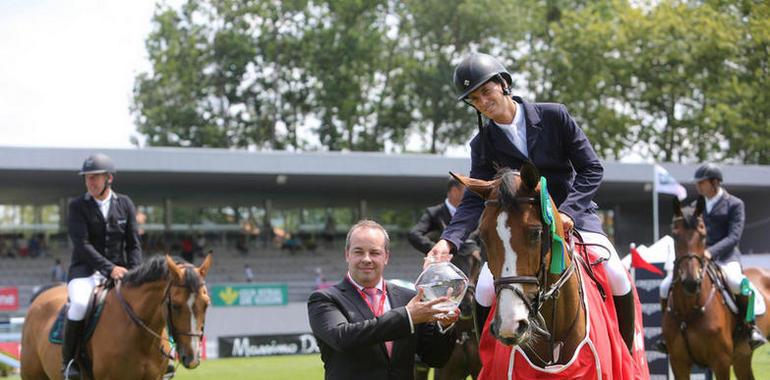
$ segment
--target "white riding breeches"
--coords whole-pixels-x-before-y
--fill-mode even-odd
[[[725,264],[718,264],[724,275],[727,284],[726,284],[732,294],[739,295],[742,281],[747,277],[743,274],[741,266],[738,261],[732,261]],[[756,315],[760,315],[764,314],[766,310],[766,306],[762,295],[754,285],[750,281],[750,285],[755,294],[754,311]],[[675,271],[671,270],[667,272],[666,277],[661,281],[660,288],[660,298],[667,298]]]
[[[609,284],[611,288],[613,296],[619,296],[628,294],[631,290],[631,284],[628,272],[622,264],[614,246],[605,235],[599,233],[583,231],[577,231],[585,243],[593,245],[599,245],[607,249],[587,246],[586,248],[607,259],[603,264],[607,273]]]
[[[94,288],[107,279],[104,276],[97,272],[96,272],[89,277],[79,278],[73,279],[67,284],[67,288],[70,305],[67,314],[67,319],[75,321],[80,321],[84,319],[87,310],[88,304]]]
[[[613,296],[619,296],[628,294],[631,290],[631,285],[628,273],[621,262],[614,247],[607,237],[602,234],[582,231],[578,231],[582,238],[584,243],[597,244],[607,248],[607,250],[600,248],[595,248],[587,247],[602,256],[608,259],[603,263],[607,273]],[[484,263],[480,273],[476,287],[476,300],[482,306],[487,307],[491,306],[496,295],[493,276],[486,263]]]

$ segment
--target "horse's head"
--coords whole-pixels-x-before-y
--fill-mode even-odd
[[[674,215],[672,223],[672,233],[675,243],[675,278],[680,281],[685,291],[689,294],[696,294],[700,291],[700,287],[703,276],[703,270],[705,266],[706,230],[702,215],[705,208],[705,201],[703,197],[698,198],[694,212],[691,208],[682,209],[679,201],[675,196],[673,204]]]
[[[503,343],[509,345],[519,345],[527,341],[532,334],[533,329],[531,322],[538,321],[539,309],[541,305],[542,287],[546,273],[546,265],[550,260],[550,249],[544,248],[550,235],[544,233],[544,225],[541,207],[539,176],[537,169],[532,164],[524,164],[519,173],[508,169],[501,170],[493,181],[485,181],[459,176],[454,176],[469,189],[485,200],[485,208],[480,220],[479,230],[487,252],[489,267],[495,279],[495,286],[497,297],[497,308],[491,327],[492,334]],[[557,212],[552,212],[559,233],[563,237],[561,223]],[[553,211],[557,210],[553,203],[549,200]]]
[[[170,276],[167,305],[169,333],[177,344],[177,351],[184,368],[196,368],[200,363],[202,345],[201,340],[203,336],[206,310],[211,302],[205,284],[205,277],[209,270],[212,260],[210,253],[205,259],[200,267],[195,268],[192,264],[176,263],[171,257],[165,256]]]

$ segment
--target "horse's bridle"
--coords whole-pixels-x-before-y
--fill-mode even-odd
[[[551,249],[551,245],[552,239],[541,237],[540,264],[538,272],[534,275],[500,277],[494,281],[495,291],[496,295],[499,295],[500,291],[504,289],[512,290],[524,303],[532,316],[543,319],[540,310],[545,302],[558,297],[559,291],[575,271],[574,260],[570,260],[570,264],[560,275],[559,279],[546,289],[547,284],[546,255]],[[529,300],[527,296],[514,284],[527,284],[539,286],[537,295],[533,300]],[[513,199],[516,205],[521,204],[538,205],[539,200],[533,197],[522,197],[513,197]],[[493,205],[500,206],[501,202],[497,199],[485,200],[485,207]],[[572,250],[567,251],[572,259]],[[541,221],[545,226],[545,222],[541,217]],[[548,334],[545,330],[540,332]]]
[[[180,287],[185,288],[187,286],[175,284],[170,279],[166,286],[163,299],[163,303],[166,307],[166,318],[169,331],[169,337],[164,337],[154,331],[138,316],[125,299],[121,291],[121,282],[119,279],[115,284],[116,295],[121,305],[131,321],[138,326],[159,340],[161,344],[159,348],[163,355],[173,361],[176,358],[169,352],[167,352],[163,349],[162,342],[166,341],[173,347],[174,344],[173,337],[178,335],[202,338],[204,334],[203,327],[200,331],[180,332],[176,331],[173,322],[171,306],[171,293],[170,291],[172,287]],[[192,326],[193,330],[196,327]]]

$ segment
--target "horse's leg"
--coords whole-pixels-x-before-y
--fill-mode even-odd
[[[733,369],[738,380],[753,380],[754,378],[751,364],[753,352],[747,341],[736,342],[733,354]]]
[[[719,355],[719,358],[713,362],[711,368],[713,375],[716,380],[730,380],[731,355]]]
[[[691,371],[692,362],[682,342],[674,340],[669,346],[670,353],[669,360],[673,374],[676,380],[689,380]]]

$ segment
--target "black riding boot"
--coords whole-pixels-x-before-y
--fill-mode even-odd
[[[635,323],[635,304],[632,290],[628,294],[619,296],[613,296],[620,333],[630,353],[633,352],[633,347]]]
[[[744,333],[752,350],[753,350],[763,345],[768,342],[764,335],[756,325],[755,320],[749,322],[745,322],[746,311],[748,306],[749,298],[748,296],[738,295],[736,298],[739,308],[739,318],[744,325]]]
[[[659,352],[663,353],[667,353],[667,348],[665,338],[662,333],[661,333],[657,340],[653,346],[653,349]],[[660,302],[662,315],[666,312],[666,310],[668,303],[668,298],[662,298]]]
[[[80,379],[81,375],[78,367],[75,358],[80,339],[81,339],[85,321],[74,321],[67,319],[64,331],[64,338],[62,344],[62,353],[63,365],[62,372],[64,379],[75,380]]]

